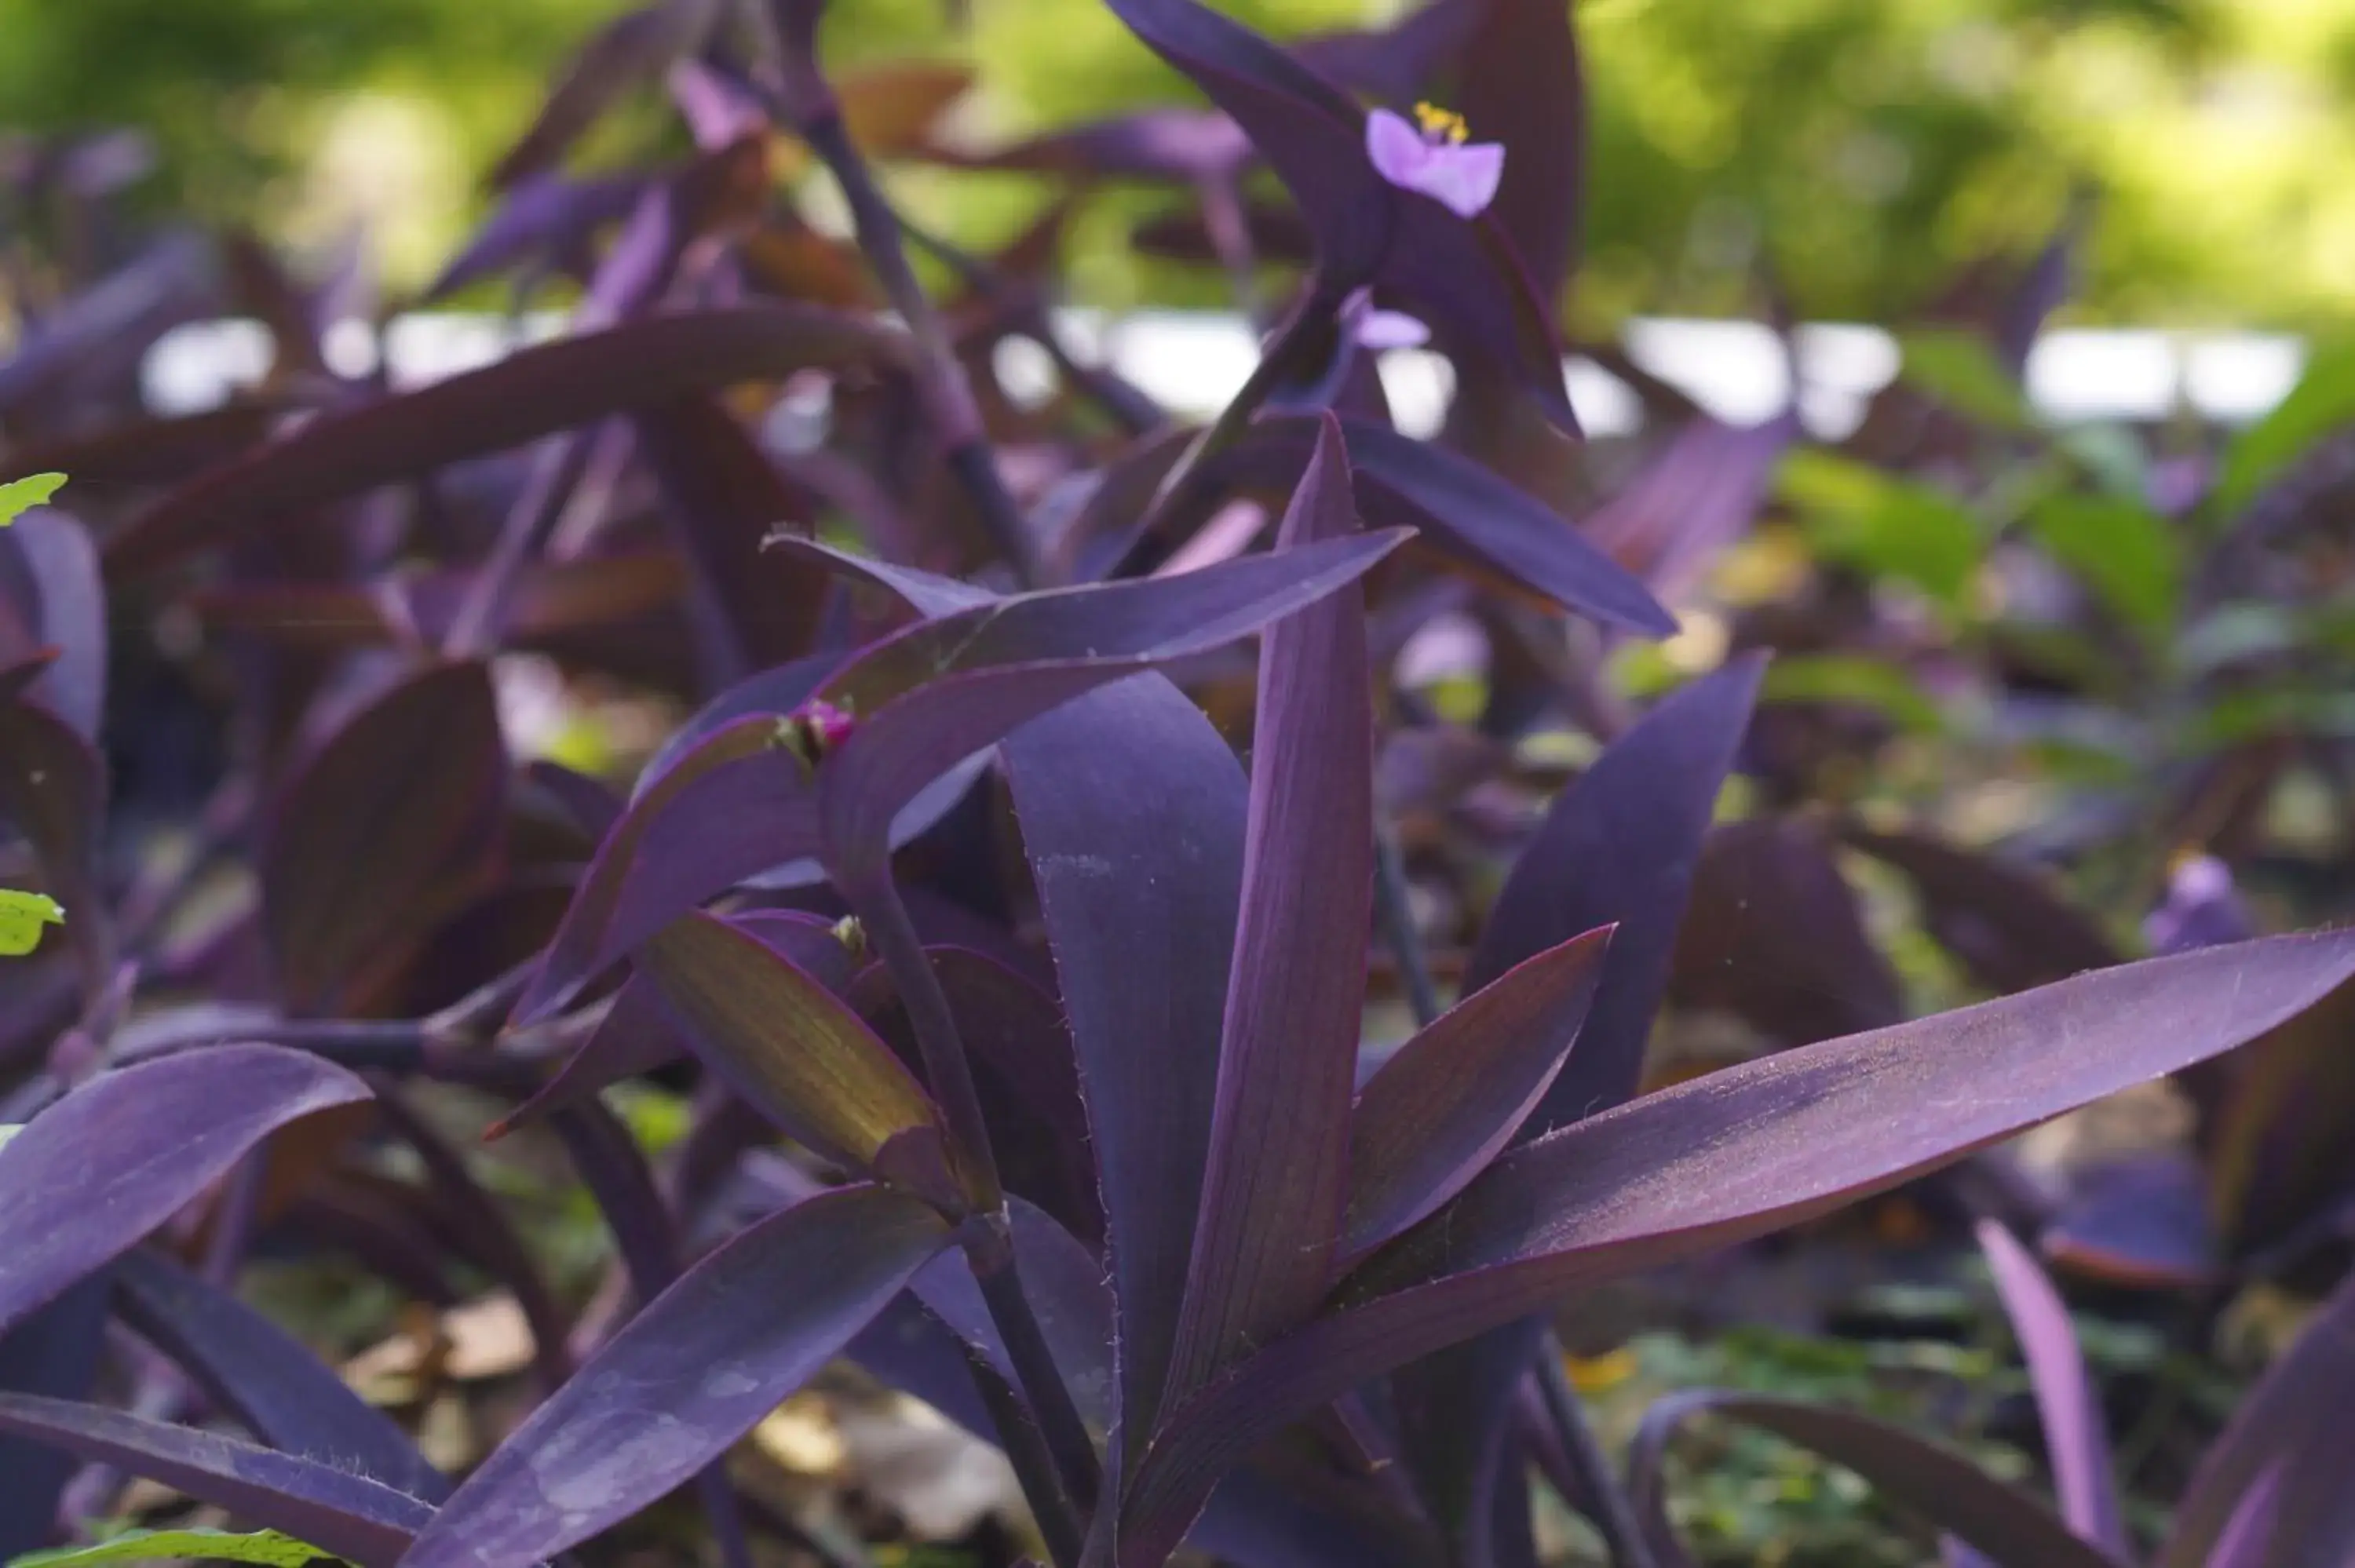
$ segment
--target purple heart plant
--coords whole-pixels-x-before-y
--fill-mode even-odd
[[[1600,344],[1651,420],[1632,461],[1586,467],[1559,332],[1582,182],[1578,58],[1562,0],[1435,0],[1387,30],[1274,44],[1194,0],[1105,0],[1195,101],[978,152],[943,127],[960,71],[824,69],[817,0],[653,0],[591,38],[496,173],[485,224],[427,292],[562,306],[556,335],[416,386],[331,352],[332,327],[389,312],[356,262],[312,276],[254,238],[135,224],[99,142],[33,141],[6,170],[40,285],[0,376],[8,527],[0,535],[0,1561],[56,1542],[144,1478],[359,1568],[524,1568],[616,1544],[679,1491],[727,1568],[797,1532],[741,1489],[730,1455],[789,1394],[844,1359],[1004,1450],[1056,1568],[1156,1568],[1189,1551],[1250,1568],[1524,1568],[1535,1484],[1557,1490],[1625,1568],[1680,1562],[1661,1457],[1685,1418],[1707,1412],[1819,1449],[1979,1558],[2037,1566],[2129,1561],[2101,1418],[2052,1280],[1998,1218],[2037,1225],[2049,1256],[2160,1277],[2151,1201],[1973,1212],[2037,1385],[2057,1509],[1929,1441],[1840,1410],[1726,1391],[1673,1395],[1619,1463],[1564,1377],[1555,1323],[1600,1291],[1899,1192],[1979,1192],[2023,1129],[2170,1074],[2198,1103],[2233,1234],[2168,1254],[2195,1284],[2312,1259],[2355,1192],[2343,1028],[2355,934],[2261,937],[2222,866],[2266,832],[2249,800],[2318,757],[2347,777],[2329,713],[2328,553],[2308,550],[2336,441],[2307,410],[2168,497],[2215,522],[2199,556],[2157,503],[2019,412],[2013,344],[2051,307],[2053,269],[1958,303],[1839,451],[1803,450],[1797,412],[1735,428]],[[436,1308],[492,1280],[527,1329],[525,1413],[459,1478],[238,1289],[255,1258],[332,1254]],[[1137,244],[1289,292],[1244,388],[1198,430],[1076,348],[1056,310],[1062,225],[1104,178],[1175,187]],[[2355,1539],[2339,1430],[2355,1385],[2345,1287],[2200,1468],[2158,1565],[2345,1563]],[[874,172],[900,162],[1019,171],[1050,194],[1033,229],[979,257],[909,223]],[[211,409],[148,410],[137,366],[175,325],[234,313],[264,324],[272,368]],[[484,1163],[521,1143],[570,1173],[611,1233],[594,1290],[569,1287]],[[1931,831],[1947,784],[2010,766],[2067,805],[2041,847],[1964,845]],[[1785,599],[1716,604],[1710,577],[1767,524],[1804,537],[1809,564]],[[1415,344],[1448,359],[1455,394],[1435,438],[1399,430],[1374,356]],[[681,133],[639,165],[584,173],[579,145],[619,105],[665,93]],[[1658,1072],[1664,1019],[1732,1016],[1757,1046],[1709,1072]],[[2047,872],[2158,908],[2150,959]],[[684,1134],[653,1148],[608,1103],[621,1085],[675,1097]],[[2036,466],[1969,489],[2026,508],[1987,528],[1943,476],[2026,451]],[[2077,749],[2000,755],[2071,681]],[[1953,762],[1909,805],[1883,787],[1927,746]],[[998,373],[1018,340],[1055,372],[1043,400]],[[815,178],[847,197],[852,238],[808,221]],[[490,1102],[491,1150],[452,1138],[449,1107]],[[1902,974],[1877,912],[1893,897],[1917,927]],[[2039,641],[1984,607],[2056,603]],[[206,1537],[155,1556],[289,1551]],[[2098,739],[2126,765],[2068,771]]]

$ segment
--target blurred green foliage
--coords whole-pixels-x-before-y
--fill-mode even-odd
[[[1754,312],[1766,276],[1811,316],[1891,320],[1918,307],[1972,258],[2032,250],[2082,186],[2100,201],[2074,313],[2083,320],[2325,326],[2355,305],[2355,189],[2335,176],[2355,146],[2355,0],[1580,0],[1593,105],[1589,255],[1575,308],[1594,327],[1634,311]],[[365,215],[389,243],[395,277],[421,275],[475,210],[474,175],[528,116],[535,93],[569,46],[615,8],[609,0],[372,0],[334,6],[311,0],[0,0],[0,119],[19,126],[135,124],[153,130],[167,151],[166,196],[314,238]],[[1178,87],[1095,0],[973,0],[970,32],[954,30],[943,0],[864,0],[835,6],[828,44],[839,61],[906,54],[970,58],[981,75],[965,126],[1002,135],[1182,95]],[[1022,181],[903,169],[894,175],[911,207],[971,241],[1009,233],[1044,195]],[[1123,192],[1074,229],[1074,285],[1114,304],[1193,292],[1189,281],[1138,267],[1121,243],[1125,224],[1158,198]],[[1238,16],[1284,34],[1394,16],[1397,0],[1224,0]]]

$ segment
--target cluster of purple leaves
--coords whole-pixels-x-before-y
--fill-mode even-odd
[[[1005,1446],[1055,1562],[1150,1568],[1187,1543],[1242,1565],[1527,1563],[1533,1477],[1561,1491],[1627,1563],[1676,1562],[1659,1457],[1678,1424],[1704,1410],[1820,1449],[1985,1558],[2030,1564],[2125,1561],[2100,1418],[2052,1287],[2002,1224],[1981,1226],[2038,1384],[2059,1510],[1923,1440],[1843,1412],[1698,1393],[1658,1408],[1619,1480],[1561,1381],[1549,1315],[1598,1287],[1736,1245],[1913,1182],[2119,1088],[2188,1071],[2244,1150],[2282,1155],[2294,1229],[2344,1213],[2343,1139],[2286,1150],[2272,1124],[2334,1055],[2355,939],[2251,936],[2226,885],[2182,884],[2143,963],[2028,870],[1936,837],[1796,810],[1881,736],[1842,703],[1760,702],[1767,647],[1888,649],[1870,597],[1833,574],[1801,635],[1742,626],[1735,658],[1634,714],[1601,671],[1755,520],[1796,418],[1730,428],[1623,365],[1669,435],[1598,499],[1559,373],[1582,176],[1576,58],[1567,8],[1538,0],[1437,0],[1388,31],[1275,47],[1190,0],[1107,0],[1206,99],[976,154],[933,134],[956,75],[922,68],[829,80],[812,1],[660,0],[590,41],[496,174],[494,215],[432,290],[570,291],[558,338],[421,389],[331,368],[326,326],[389,313],[357,260],[306,281],[249,238],[143,233],[112,199],[135,164],[106,139],[33,147],[10,171],[45,249],[15,287],[23,341],[0,373],[7,474],[64,470],[75,488],[0,537],[0,808],[17,834],[0,872],[72,911],[60,940],[1,971],[0,1245],[0,1552],[38,1545],[114,1472],[142,1475],[368,1567],[538,1563],[693,1485],[721,1554],[744,1561],[747,1519],[721,1461],[781,1399],[840,1356]],[[532,1331],[541,1403],[459,1484],[232,1289],[257,1245],[325,1237],[429,1302],[475,1269],[512,1290]],[[1053,257],[1086,187],[1108,178],[1168,185],[1184,203],[1138,242],[1227,266],[1246,310],[1284,279],[1260,369],[1208,429],[1189,432],[1059,337]],[[2322,1433],[2355,1383],[2344,1295],[2226,1432],[2188,1494],[2165,1564],[2339,1562],[2355,1534]],[[436,1083],[491,1093],[559,1141],[613,1231],[628,1309],[571,1322],[503,1210],[417,1107]],[[1522,773],[1509,741],[1566,717],[1605,744],[1513,844],[1500,892],[1453,938],[1418,927],[1401,841]],[[494,673],[516,652],[693,710],[627,793],[546,761],[513,764]],[[1070,193],[1001,255],[966,257],[904,225],[870,170],[892,157],[1037,172]],[[259,317],[276,348],[268,381],[203,415],[142,414],[137,366],[165,330],[229,309]],[[1993,1000],[1913,1021],[1835,853],[1845,843],[1910,879],[1934,933]],[[1369,154],[1368,116],[1433,88],[1505,153],[1494,202],[1441,201]],[[2059,1255],[2209,1277],[2139,1189],[2013,1213]],[[1878,401],[1851,449],[1915,484],[2019,432],[1906,384]],[[1439,440],[1401,436],[1354,327],[1372,307],[1413,317],[1452,363],[1457,392]],[[1785,1050],[1647,1094],[1646,1041],[1667,1001],[1733,1012]],[[1389,677],[1409,640],[1450,617],[1487,638],[1487,712],[1466,731]],[[621,175],[566,173],[570,147],[622,100],[666,91],[694,150]],[[687,1063],[696,1110],[684,1145],[650,1161],[598,1092]],[[2264,575],[2330,444],[2246,496],[2217,572]],[[1957,302],[2012,373],[2056,290],[2048,256],[2016,287]],[[855,244],[809,228],[773,177],[797,146],[848,196]],[[1042,348],[1059,376],[1043,406],[1014,397],[994,369],[1009,338]],[[1420,1028],[1387,1053],[1361,1041],[1369,995],[1407,998]],[[363,1181],[355,1147],[407,1145],[423,1182]],[[773,417],[814,387],[828,402],[822,439],[785,441]],[[1716,826],[1721,787],[1741,772],[1771,809]],[[110,1345],[144,1342],[127,1398]],[[911,245],[955,281],[928,294]]]

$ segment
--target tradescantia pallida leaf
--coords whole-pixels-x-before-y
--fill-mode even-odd
[[[1219,648],[1355,580],[1403,541],[1395,532],[1336,539],[1230,562],[1176,578],[1037,592],[961,609],[869,646],[812,687],[792,711],[735,719],[668,764],[609,833],[539,975],[517,1009],[520,1022],[545,1015],[598,971],[677,916],[753,873],[815,854],[844,886],[873,879],[892,844],[894,821],[928,785],[1041,714],[1157,663]],[[819,560],[839,560],[824,547],[787,538],[778,547]]]
[[[1212,1484],[1260,1438],[1371,1375],[1531,1313],[1574,1290],[1789,1225],[1896,1185],[2086,1102],[2231,1049],[2313,1005],[2355,976],[2355,932],[2249,942],[2103,970],[1985,1004],[1762,1059],[1633,1101],[1508,1152],[1435,1213],[1369,1259],[1342,1282],[1320,1316],[1162,1415],[1124,1509],[1122,1562],[1156,1563],[1181,1538]]]

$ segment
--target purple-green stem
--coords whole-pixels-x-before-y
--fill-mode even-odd
[[[1131,569],[1140,550],[1152,542],[1194,499],[1209,464],[1232,444],[1273,392],[1302,367],[1306,350],[1318,344],[1337,315],[1348,291],[1319,275],[1313,280],[1306,296],[1273,335],[1248,379],[1215,418],[1194,438],[1167,473],[1130,535],[1121,558],[1106,575],[1115,577]]]
[[[859,919],[909,1015],[928,1085],[942,1110],[975,1209],[959,1228],[959,1238],[1022,1393],[1028,1399],[1049,1464],[1043,1473],[1025,1477],[1025,1492],[1052,1541],[1049,1515],[1072,1512],[1072,1499],[1092,1501],[1101,1492],[1100,1466],[1092,1442],[1050,1354],[1043,1330],[1023,1288],[1012,1244],[1011,1224],[971,1064],[952,1009],[886,865],[866,875],[836,878],[837,886]],[[1053,1521],[1075,1542],[1083,1536],[1074,1517]],[[1020,1469],[1028,1462],[1010,1446],[1018,1438],[1009,1435],[1009,1456]],[[1078,1561],[1057,1553],[1059,1563]]]

